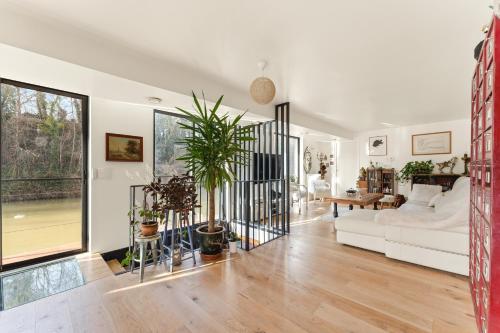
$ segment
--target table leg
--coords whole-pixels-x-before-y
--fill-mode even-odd
[[[167,260],[165,256],[163,243],[162,239],[159,240],[160,256],[160,264],[164,263],[165,267],[167,267]],[[166,234],[166,231],[165,232]]]
[[[364,205],[360,205],[360,209],[364,209]]]
[[[153,262],[156,267],[157,263],[157,251],[156,242],[158,241],[154,240],[156,241],[151,242],[152,253],[153,261]]]
[[[140,283],[144,282],[143,281],[144,272],[145,260],[145,252],[146,243],[144,242],[143,241],[140,245]]]
[[[333,211],[334,218],[337,218],[338,216],[338,206],[336,202],[334,202],[334,213]]]
[[[174,214],[172,220],[171,240],[170,254],[169,267],[170,265],[169,270],[171,274],[173,271],[174,260],[173,255],[174,257],[175,241],[175,231],[177,227],[177,215],[174,211]]]
[[[375,202],[374,205],[374,209],[373,207],[374,210],[378,210],[378,202]]]
[[[349,210],[353,210],[353,205],[351,204],[349,204]]]
[[[134,245],[132,249],[132,253],[131,258],[132,256],[131,265],[131,273],[133,273],[135,268],[135,259],[136,247],[136,243],[134,243]]]

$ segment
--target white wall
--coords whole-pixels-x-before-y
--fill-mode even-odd
[[[461,158],[465,152],[470,156],[470,119],[463,119],[451,121],[382,129],[360,133],[355,137],[355,141],[341,141],[341,153],[339,165],[339,169],[345,172],[344,167],[355,169],[354,172],[347,172],[343,178],[343,183],[355,185],[359,168],[369,166],[370,161],[377,162],[382,166],[392,167],[399,171],[408,161],[416,161],[431,160],[435,163],[445,161],[450,159],[454,156]],[[440,155],[428,155],[412,156],[411,145],[411,138],[413,134],[421,134],[442,131],[452,131],[452,153]],[[368,145],[369,137],[387,135],[387,156],[368,156]],[[454,171],[456,173],[462,173],[464,169],[463,162],[459,159]],[[399,193],[407,194],[409,190],[409,184],[399,186]],[[356,155],[349,154],[348,151],[356,151]],[[354,142],[357,147],[353,147],[352,142]]]
[[[304,135],[302,138],[302,148],[301,152],[302,156],[306,147],[309,147],[312,155],[312,166],[307,178],[308,178],[309,188],[309,192],[313,193],[312,183],[314,180],[319,178],[319,161],[317,158],[317,153],[325,153],[329,157],[333,153],[333,149],[332,145],[335,141],[322,139],[321,137],[309,135]],[[332,187],[332,193],[334,193],[335,179],[335,166],[328,166],[327,171],[326,177],[326,181],[330,183]],[[302,183],[305,184],[306,179],[302,176]],[[303,170],[303,164],[301,160],[301,167]],[[302,169],[302,175],[305,173]],[[328,159],[328,163],[331,161]]]
[[[151,178],[153,158],[153,109],[157,108],[170,110],[175,106],[191,107],[191,98],[187,96],[59,60],[0,43],[0,77],[16,80],[90,96],[89,161],[89,172],[93,177],[89,186],[89,230],[90,234],[89,249],[95,252],[104,252],[128,246],[128,223],[127,212],[129,208],[129,186],[133,184],[142,184]],[[144,137],[144,163],[105,162],[104,136],[106,132],[114,132],[142,136]],[[163,99],[162,105],[146,105],[147,96],[157,96]],[[223,105],[224,112],[239,113],[240,111]]]
[[[128,246],[128,218],[127,213],[129,209],[129,186],[145,184],[153,179],[153,124],[154,110],[150,107],[96,98],[92,98],[90,105],[90,138],[92,179],[90,183],[90,246],[92,252],[105,252]],[[105,132],[143,136],[144,163],[125,162],[105,162]]]
[[[337,193],[345,193],[345,190],[356,187],[356,182],[358,174],[358,142],[354,140],[340,140],[338,144],[338,166],[337,189]]]

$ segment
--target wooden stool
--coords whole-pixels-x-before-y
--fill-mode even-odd
[[[152,252],[153,262],[156,266],[157,262],[158,252],[160,255],[160,264],[165,261],[166,262],[162,249],[161,242],[159,248],[157,248],[157,242],[161,241],[161,235],[162,234],[158,233],[152,236],[144,236],[140,234],[135,238],[132,254],[131,273],[133,273],[135,266],[135,262],[139,262],[140,276],[140,282],[143,283],[144,272],[144,268],[146,260],[146,252],[149,243]],[[139,259],[135,259],[135,254],[137,250],[137,247],[139,247]]]
[[[393,196],[385,196],[379,200],[380,205],[380,209],[384,209],[384,207],[391,208],[393,207],[395,201],[395,197]]]

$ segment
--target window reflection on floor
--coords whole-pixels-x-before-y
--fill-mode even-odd
[[[24,304],[77,287],[82,286],[85,282],[78,263],[76,259],[70,259],[36,267],[1,277],[2,295],[2,303],[3,310],[5,310]]]

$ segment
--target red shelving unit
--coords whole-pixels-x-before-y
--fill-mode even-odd
[[[484,42],[482,51],[475,69],[472,82],[471,143],[471,185],[470,226],[470,286],[479,333],[500,332],[500,159],[500,132],[500,102],[500,34],[500,20],[494,17],[488,34]]]

